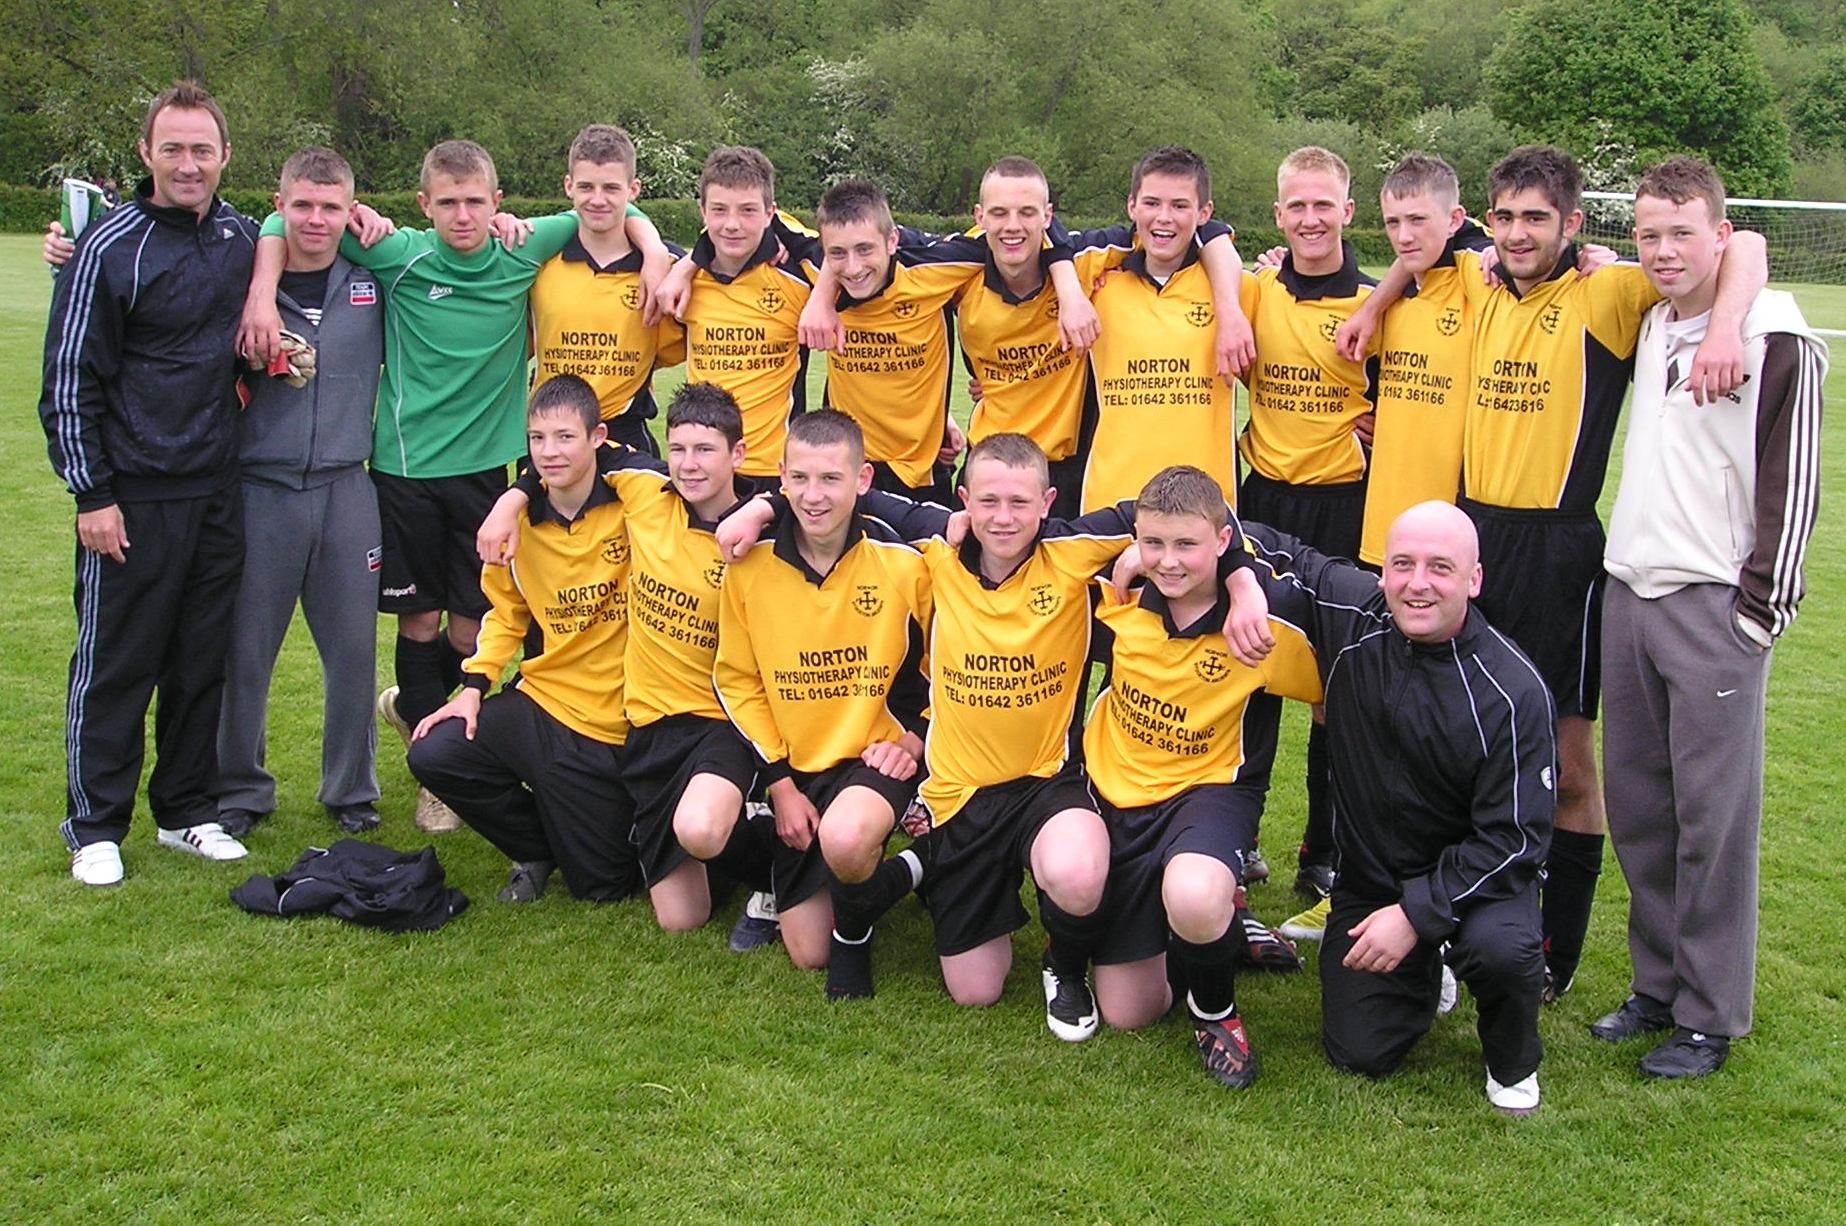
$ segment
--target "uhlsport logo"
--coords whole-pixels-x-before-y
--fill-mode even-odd
[[[851,607],[862,616],[871,617],[879,613],[884,608],[884,601],[876,585],[858,585],[851,601]]]
[[[1225,679],[1228,675],[1227,653],[1214,649],[1207,649],[1205,653],[1195,662],[1193,668],[1196,675],[1202,680],[1208,683],[1216,683]]]

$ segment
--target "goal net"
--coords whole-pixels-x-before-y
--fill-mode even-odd
[[[1793,283],[1799,299],[1801,285],[1846,285],[1846,203],[1729,198],[1725,207],[1734,227],[1762,233],[1768,245],[1771,278],[1779,284]],[[1584,191],[1583,198],[1584,223],[1579,239],[1609,246],[1628,259],[1634,259],[1632,193]],[[1831,318],[1804,300],[1804,307],[1817,331],[1829,336],[1846,336],[1846,315]]]

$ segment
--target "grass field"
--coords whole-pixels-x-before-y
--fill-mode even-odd
[[[1022,933],[1006,999],[990,1011],[957,1010],[941,990],[922,912],[907,902],[880,928],[878,998],[838,1008],[776,951],[738,958],[723,949],[734,906],[697,935],[661,935],[642,902],[595,909],[555,892],[528,908],[494,903],[506,864],[467,831],[438,843],[451,877],[477,905],[442,932],[393,938],[323,920],[276,922],[244,915],[224,895],[250,871],[277,872],[332,831],[315,802],[319,693],[311,649],[298,632],[284,649],[268,741],[282,804],[241,865],[216,866],[156,849],[144,808],[125,849],[128,881],[112,891],[74,885],[61,841],[63,695],[71,637],[71,504],[47,468],[35,404],[48,283],[29,237],[0,237],[0,443],[8,460],[0,484],[16,549],[5,580],[0,830],[0,1148],[0,1221],[863,1221],[868,1220],[1733,1222],[1838,1220],[1846,1049],[1846,900],[1838,883],[1846,662],[1846,498],[1824,501],[1802,618],[1778,653],[1770,710],[1758,1029],[1707,1084],[1643,1085],[1633,1070],[1642,1045],[1611,1049],[1588,1038],[1584,1026],[1625,994],[1624,887],[1610,858],[1577,988],[1543,1016],[1545,1108],[1528,1121],[1503,1120],[1486,1107],[1469,1003],[1441,1022],[1399,1075],[1377,1085],[1335,1074],[1319,1052],[1316,978],[1244,979],[1240,1000],[1265,1070],[1254,1090],[1233,1096],[1205,1079],[1178,1021],[1069,1048],[1044,1030],[1033,930]],[[1290,839],[1302,822],[1298,774],[1283,767],[1266,840],[1280,883],[1253,889],[1253,905],[1274,923],[1292,911]],[[382,842],[417,847],[403,757],[385,740]],[[1846,429],[1834,416],[1825,457],[1831,490],[1846,489]],[[1846,327],[1846,291],[1813,295],[1814,322]],[[1283,763],[1299,762],[1301,719],[1292,714]]]

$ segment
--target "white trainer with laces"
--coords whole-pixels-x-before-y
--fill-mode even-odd
[[[119,845],[111,841],[99,841],[82,846],[73,853],[71,873],[75,880],[88,886],[98,887],[115,886],[123,880],[124,872]]]
[[[220,824],[212,821],[177,830],[159,829],[157,842],[162,846],[215,861],[231,861],[245,858],[249,852],[242,843],[225,832]]]
[[[430,834],[450,833],[460,829],[462,822],[458,815],[427,788],[420,788],[413,821],[420,831]]]
[[[1441,979],[1437,1009],[1437,1016],[1445,1016],[1453,1011],[1458,1003],[1459,993],[1458,983],[1452,970],[1445,962],[1441,967]]]
[[[1511,1085],[1501,1085],[1489,1071],[1486,1078],[1486,1095],[1491,1105],[1504,1114],[1515,1116],[1529,1115],[1537,1110],[1540,1104],[1540,1090],[1536,1072]]]

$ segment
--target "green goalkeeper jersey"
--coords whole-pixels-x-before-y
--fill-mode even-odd
[[[347,234],[339,250],[349,261],[376,274],[376,285],[354,282],[348,292],[382,294],[386,307],[384,364],[375,417],[372,468],[386,474],[411,478],[436,478],[480,472],[503,465],[526,453],[525,423],[528,341],[527,294],[542,264],[561,250],[578,230],[575,212],[533,219],[533,235],[516,251],[492,239],[481,250],[464,255],[440,240],[433,230],[400,230],[368,249]],[[263,227],[264,236],[282,235],[282,218],[272,214]]]

